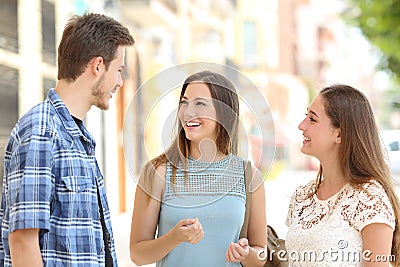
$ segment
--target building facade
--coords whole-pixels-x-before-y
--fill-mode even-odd
[[[2,0],[0,4],[0,72],[0,145],[2,152],[0,162],[1,177],[3,177],[3,162],[4,150],[13,126],[19,118],[35,105],[44,100],[50,88],[54,88],[57,81],[57,47],[67,20],[74,14],[82,14],[87,11],[116,15],[118,6],[111,1],[92,1],[30,0]],[[94,108],[89,112],[85,119],[85,123],[97,142],[96,152],[99,164],[105,177],[106,188],[110,195],[117,196],[109,198],[111,210],[116,213],[124,211],[125,199],[120,199],[125,195],[125,175],[121,175],[119,165],[125,161],[122,152],[121,132],[124,115],[124,98],[134,94],[133,92],[129,94],[128,89],[135,90],[137,81],[135,54],[134,48],[130,48],[127,54],[128,65],[124,74],[127,86],[121,89],[115,96],[108,111],[104,112]]]

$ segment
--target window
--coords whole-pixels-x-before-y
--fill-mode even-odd
[[[45,0],[41,0],[42,12],[42,58],[43,62],[50,63],[48,64],[56,65],[56,55],[55,32],[55,8],[53,4]]]
[[[49,91],[51,88],[55,88],[56,82],[56,81],[51,79],[45,78],[43,78],[43,99],[46,99]]]
[[[12,128],[16,122],[18,118],[18,70],[8,67],[9,66],[0,65],[0,135],[9,135]]]
[[[18,118],[18,70],[2,65],[0,65],[0,190],[2,185],[4,162],[4,152],[6,144],[12,129]]]
[[[245,21],[243,27],[244,32],[244,36],[243,41],[244,41],[243,48],[244,49],[243,53],[243,63],[245,68],[253,68],[257,67],[258,62],[257,61],[257,40],[256,23],[252,21]]]
[[[0,3],[0,48],[2,48],[14,52],[18,53],[18,34],[17,23],[18,19],[17,4],[17,0],[1,0]]]
[[[389,144],[389,150],[392,151],[399,151],[400,149],[399,141],[396,141]]]

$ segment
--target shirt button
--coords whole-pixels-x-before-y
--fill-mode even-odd
[[[80,186],[78,186],[77,189],[80,190]]]

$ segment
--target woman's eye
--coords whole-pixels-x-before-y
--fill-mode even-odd
[[[316,122],[316,120],[311,116],[307,113],[305,113],[306,117],[308,117],[311,122]]]
[[[187,101],[185,100],[181,100],[179,104],[182,105],[187,104]]]
[[[206,104],[202,102],[197,102],[196,105],[201,106],[206,106]]]

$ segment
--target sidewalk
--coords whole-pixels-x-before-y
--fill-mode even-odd
[[[119,267],[132,267],[137,266],[131,262],[129,252],[129,247],[130,235],[131,225],[132,211],[125,213],[115,217],[113,217],[113,230],[115,239],[115,243],[118,260]],[[142,265],[148,267],[153,267],[156,265],[154,264],[150,265]]]

